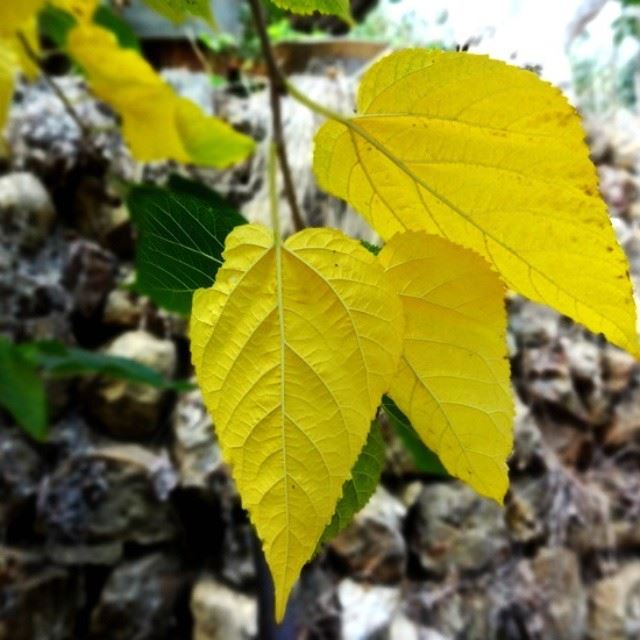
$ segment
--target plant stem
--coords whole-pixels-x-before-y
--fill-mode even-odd
[[[274,237],[274,246],[279,247],[281,242],[280,219],[277,186],[277,148],[275,142],[272,140],[269,144],[269,148],[267,166],[270,216]]]
[[[286,84],[281,71],[277,63],[267,31],[265,14],[260,0],[248,0],[251,8],[254,24],[258,34],[270,81],[270,97],[272,120],[273,138],[283,178],[285,194],[290,207],[294,228],[299,231],[306,227],[297,199],[286,148],[283,127],[281,105],[281,95],[286,93]]]
[[[335,120],[348,127],[352,128],[352,123],[350,118],[344,115],[330,109],[316,102],[301,92],[292,84],[283,78],[288,94],[297,101],[305,106],[312,111],[329,119]]]
[[[27,56],[38,68],[45,82],[61,102],[68,114],[78,127],[83,137],[88,140],[89,138],[89,132],[86,126],[67,97],[57,84],[46,71],[43,66],[41,59],[33,49],[28,40],[22,32],[17,32],[17,37]]]

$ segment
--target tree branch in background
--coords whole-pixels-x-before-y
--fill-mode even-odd
[[[38,68],[45,82],[50,88],[61,102],[68,114],[78,127],[84,139],[89,140],[89,131],[88,129],[67,97],[57,84],[51,77],[44,68],[41,59],[33,49],[23,33],[18,32],[17,36],[27,56]]]
[[[297,231],[301,230],[306,226],[297,200],[286,149],[286,143],[284,137],[281,106],[281,96],[287,93],[286,83],[276,60],[267,31],[265,15],[260,0],[248,0],[251,8],[254,23],[260,42],[270,81],[270,99],[271,105],[273,137],[281,171],[283,176],[285,195],[290,207],[294,227]]]

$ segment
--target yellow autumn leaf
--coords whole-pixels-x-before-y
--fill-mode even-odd
[[[15,75],[18,66],[16,53],[13,47],[9,45],[8,40],[0,37],[0,130],[2,130],[6,122],[13,94]]]
[[[221,168],[242,160],[253,151],[254,143],[250,138],[235,131],[220,119],[205,114],[194,104],[176,94],[138,53],[130,49],[120,48],[114,35],[102,28],[91,24],[81,24],[71,31],[68,38],[68,52],[85,70],[91,87],[98,97],[113,106],[122,118],[123,134],[134,156],[141,161],[149,161],[170,159],[186,163],[191,162]]]
[[[277,6],[295,13],[304,14],[310,14],[316,11],[325,14],[332,14],[340,17],[348,23],[353,23],[353,19],[351,15],[350,4],[349,0],[272,0]]]
[[[210,0],[144,0],[145,4],[158,13],[175,23],[181,23],[191,16],[203,19],[210,24],[213,28],[217,28],[215,20],[211,10],[211,4]]]
[[[71,14],[80,22],[87,22],[91,21],[96,10],[99,4],[99,0],[50,0],[51,4]]]
[[[401,349],[403,321],[401,305],[376,258],[367,252],[359,243],[332,229],[307,229],[289,238],[284,244],[274,245],[272,231],[258,225],[237,226],[227,238],[223,264],[211,289],[199,289],[194,295],[191,325],[192,358],[205,402],[214,420],[225,458],[231,465],[238,490],[261,539],[275,585],[277,618],[282,618],[288,596],[304,564],[311,558],[322,534],[331,519],[344,484],[368,436],[371,421],[397,367]]]
[[[536,301],[547,304],[638,356],[640,352],[636,331],[636,315],[626,258],[618,245],[603,202],[578,115],[558,90],[531,73],[479,55],[410,49],[386,57],[367,72],[360,87],[356,117],[325,123],[316,138],[314,166],[319,183],[327,190],[351,203],[386,240],[398,231],[423,229],[478,251],[492,263],[512,289]]]
[[[35,16],[35,15],[45,3],[46,0],[2,0],[0,3],[0,36],[12,36],[28,21]]]
[[[406,323],[403,355],[389,394],[412,424],[427,446],[436,452],[449,473],[465,481],[480,494],[502,502],[508,486],[507,458],[512,450],[513,403],[510,390],[510,372],[506,343],[505,288],[497,275],[479,255],[441,238],[418,231],[397,234],[382,249],[379,259],[402,302]]]

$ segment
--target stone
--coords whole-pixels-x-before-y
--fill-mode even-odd
[[[346,578],[338,585],[338,597],[342,612],[342,637],[351,640],[370,640],[388,629],[395,615],[399,611],[401,603],[401,595],[399,587],[369,586]]]
[[[105,377],[98,377],[88,385],[85,409],[89,417],[97,421],[110,435],[124,439],[138,439],[147,437],[154,433],[167,409],[168,395],[167,391],[147,385]],[[123,333],[112,341],[104,350],[105,354],[133,359],[156,370],[169,380],[174,374],[177,362],[176,348],[172,341],[157,338],[144,330],[134,330]]]
[[[84,318],[91,318],[102,306],[108,293],[115,287],[117,268],[117,263],[114,255],[93,242],[86,240],[76,240],[69,244],[67,258],[63,273],[63,282],[72,295],[74,311]]]
[[[543,638],[561,638],[565,640],[583,640],[587,630],[587,594],[581,580],[578,559],[573,551],[560,547],[542,548],[529,566],[525,581],[527,593],[537,593],[536,602],[531,603],[544,623]]]
[[[98,447],[64,460],[40,486],[37,504],[37,515],[40,526],[46,535],[48,550],[53,559],[70,564],[85,564],[90,548],[95,550],[94,563],[112,564],[121,554],[123,545],[130,541],[144,546],[173,540],[177,533],[175,516],[167,497],[175,482],[166,454],[155,454],[137,445]]]
[[[402,533],[402,525],[407,509],[383,487],[379,486],[367,505],[356,515],[351,525],[329,543],[329,549],[346,565],[350,577],[356,580],[385,584],[393,584],[401,581],[404,576],[406,561],[406,546]]]
[[[618,572],[595,583],[591,589],[590,596],[591,608],[589,620],[590,640],[634,640],[640,637],[640,562],[633,562],[621,568]]]
[[[6,547],[0,547],[0,640],[65,640],[76,637],[77,613],[82,603],[81,586],[76,578],[65,568],[52,566],[39,554]]]
[[[425,486],[410,516],[409,546],[424,570],[429,573],[442,576],[451,571],[473,572],[482,570],[501,562],[509,550],[508,534],[502,508],[494,502],[482,498],[466,486],[458,482],[430,484]]]
[[[212,422],[203,403],[201,394],[198,389],[181,395],[176,404],[172,421],[174,438],[173,453],[179,470],[181,486],[207,489],[211,486],[212,476],[220,470],[223,464],[220,449],[214,434]]]
[[[45,469],[44,462],[27,439],[18,429],[12,429],[1,424],[0,429],[0,530],[5,538],[7,530],[11,525],[13,521],[28,509],[31,502],[36,495],[39,483]]]
[[[39,248],[47,237],[55,220],[55,209],[48,193],[41,181],[34,174],[26,172],[15,172],[0,177],[0,226],[2,242],[8,244],[15,244],[25,251],[31,252]]]
[[[178,636],[176,625],[176,608],[178,599],[186,584],[186,577],[177,559],[171,556],[156,553],[133,561],[120,564],[109,576],[100,594],[99,600],[91,614],[90,628],[91,638],[97,640],[159,640]]]
[[[633,388],[615,407],[612,420],[606,431],[604,439],[604,444],[609,447],[614,448],[618,448],[631,443],[640,441],[640,388]]]
[[[635,359],[629,354],[608,344],[603,353],[603,383],[610,394],[619,394],[628,388],[631,382],[634,373],[638,368]]]
[[[114,288],[107,296],[103,311],[102,321],[106,324],[128,329],[135,329],[140,325],[143,314],[143,308],[144,304],[135,293],[119,288]]]
[[[190,606],[194,621],[193,640],[248,640],[255,637],[257,632],[257,605],[255,599],[230,589],[210,577],[202,577],[195,584],[192,591]]]

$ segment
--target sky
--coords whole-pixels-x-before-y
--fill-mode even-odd
[[[463,43],[475,36],[482,36],[482,41],[472,50],[521,64],[538,64],[542,66],[544,77],[560,86],[566,85],[570,80],[570,65],[567,53],[567,31],[569,26],[586,7],[605,4],[598,16],[588,27],[589,38],[583,38],[572,46],[582,49],[581,55],[605,57],[610,56],[612,46],[611,23],[620,13],[619,3],[610,0],[606,3],[602,0],[401,0],[397,3],[390,0],[381,0],[383,8],[391,20],[399,20],[404,16],[413,14],[416,24],[422,24],[425,36]],[[448,19],[440,24],[436,24],[438,18],[446,13]]]

